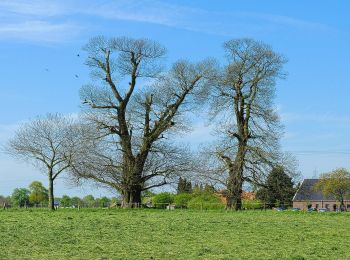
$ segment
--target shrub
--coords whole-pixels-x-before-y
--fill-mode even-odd
[[[248,210],[261,209],[264,207],[263,202],[259,200],[243,200],[242,203],[243,208]]]
[[[188,193],[181,193],[174,196],[174,202],[176,206],[176,207],[183,208],[183,207],[187,208],[188,204],[188,203],[193,197],[193,195]]]
[[[173,194],[167,192],[163,192],[156,195],[152,198],[152,204],[157,208],[166,208],[167,205],[173,203],[173,198],[174,198]]]
[[[203,193],[191,199],[187,204],[189,209],[224,209],[225,205],[221,202],[220,198],[213,194],[205,193]]]

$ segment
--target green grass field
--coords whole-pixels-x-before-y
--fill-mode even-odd
[[[120,209],[106,210],[101,209],[91,210],[61,209],[55,212],[42,210],[0,210],[0,259],[314,259],[318,258],[333,259],[350,259],[350,213],[314,213],[292,212],[252,211],[235,212],[215,211],[195,211],[177,210],[173,211],[159,210],[124,210]]]

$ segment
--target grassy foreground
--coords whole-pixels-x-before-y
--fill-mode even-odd
[[[350,213],[318,213],[255,211],[236,212],[214,211],[195,211],[177,210],[173,211],[159,210],[124,210],[120,209],[106,210],[101,209],[93,210],[62,209],[55,212],[50,212],[46,210],[0,210],[0,259],[314,259],[318,258],[333,259],[350,259],[349,243],[350,239]]]

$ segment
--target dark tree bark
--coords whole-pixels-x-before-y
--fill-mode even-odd
[[[213,153],[224,165],[223,169],[218,171],[226,178],[223,183],[227,189],[227,209],[241,210],[242,205],[242,188],[245,181],[256,183],[267,173],[266,169],[272,166],[278,150],[279,126],[278,117],[274,110],[272,100],[274,93],[275,79],[281,75],[281,70],[284,60],[281,56],[273,52],[271,48],[265,44],[248,39],[227,41],[224,46],[228,57],[228,62],[217,82],[217,86],[212,93],[212,103],[211,108],[212,122],[217,122],[217,131],[221,139]]]
[[[54,201],[54,190],[53,177],[52,172],[49,172],[49,179],[48,196],[49,200],[48,201],[48,205],[49,209],[54,210],[55,210]]]
[[[123,205],[141,205],[141,192],[150,188],[165,185],[170,177],[186,168],[186,154],[173,146],[164,135],[181,131],[183,126],[182,116],[193,107],[193,100],[208,83],[208,76],[211,72],[211,64],[207,62],[194,64],[184,61],[177,62],[168,73],[161,74],[159,60],[165,55],[165,49],[157,43],[145,39],[115,38],[108,40],[100,36],[91,40],[86,47],[89,56],[87,63],[93,71],[104,82],[99,86],[83,86],[81,97],[83,101],[89,108],[86,112],[86,118],[96,126],[100,137],[94,138],[106,144],[105,150],[114,150],[108,154],[104,151],[95,152],[90,146],[84,149],[96,163],[92,165],[87,158],[76,158],[72,173],[78,178],[91,179],[99,183],[114,188],[123,195]],[[148,78],[152,83],[150,87],[137,88],[140,78]],[[123,86],[123,78],[127,78],[129,82],[127,86]],[[113,146],[111,141],[107,144],[107,140],[113,140]]]

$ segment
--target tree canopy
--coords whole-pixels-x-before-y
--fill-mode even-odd
[[[322,174],[318,182],[315,186],[315,190],[320,190],[326,196],[331,196],[335,198],[340,203],[340,207],[342,211],[346,210],[344,201],[347,196],[350,196],[350,173],[347,169],[343,168],[339,168],[330,172]]]
[[[38,205],[42,203],[47,203],[48,199],[48,190],[43,186],[41,182],[37,181],[33,181],[29,186],[30,193],[29,198],[30,203],[35,204],[33,205]]]
[[[11,196],[11,201],[14,207],[15,206],[22,207],[29,206],[29,196],[30,192],[28,189],[22,188],[16,188],[13,192]]]

